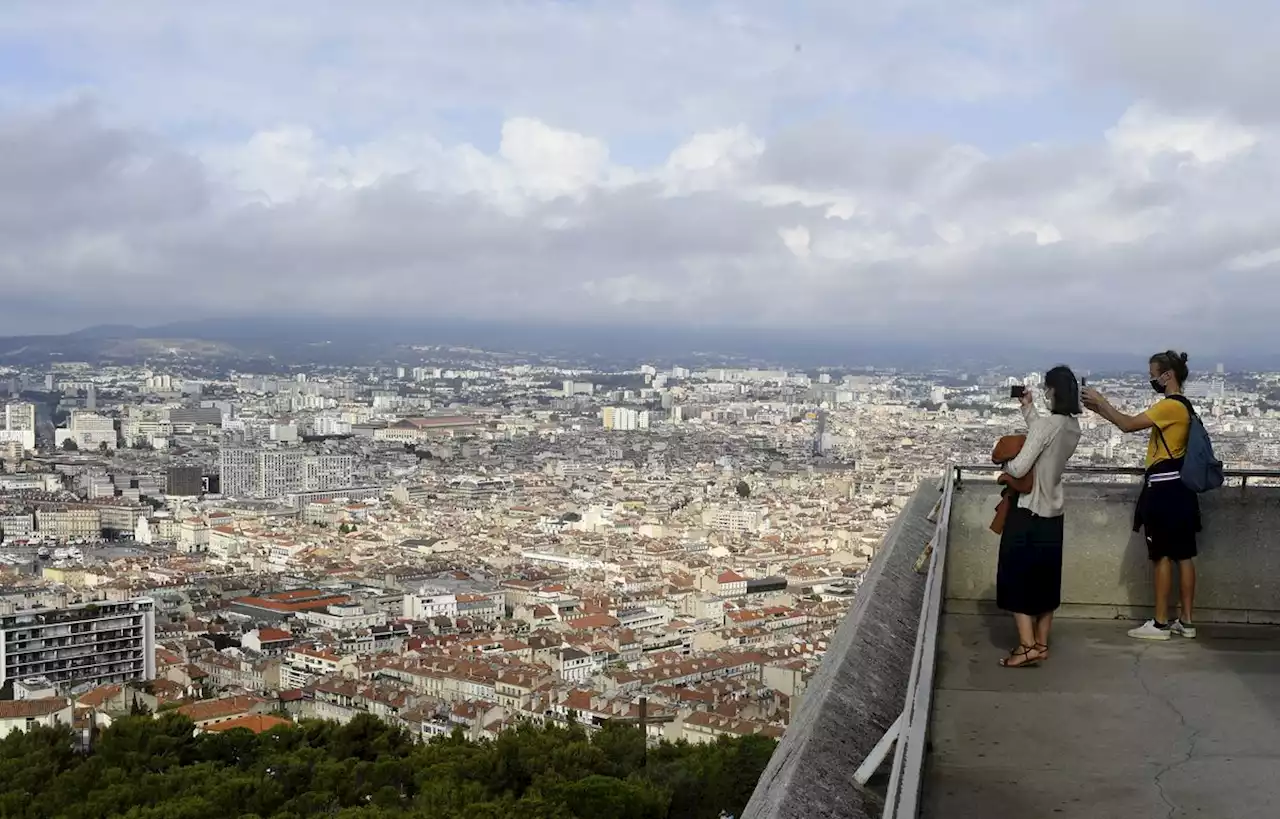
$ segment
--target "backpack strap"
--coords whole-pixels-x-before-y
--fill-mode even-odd
[[[1187,409],[1189,416],[1189,420],[1198,417],[1193,407],[1188,399],[1181,395],[1171,395],[1162,400],[1174,400],[1181,404]],[[1161,429],[1158,424],[1152,426],[1172,461],[1174,458]]]
[[[1190,401],[1184,395],[1177,395],[1166,396],[1166,400],[1174,400],[1183,405],[1187,410],[1190,416],[1195,417],[1199,417]]]

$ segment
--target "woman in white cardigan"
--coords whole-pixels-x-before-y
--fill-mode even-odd
[[[1033,490],[1019,497],[1010,511],[1001,537],[997,578],[997,605],[1013,614],[1020,644],[1000,663],[1007,668],[1030,667],[1047,658],[1053,614],[1060,604],[1063,551],[1063,472],[1081,437],[1077,416],[1081,413],[1079,384],[1073,372],[1066,366],[1055,367],[1044,375],[1044,396],[1051,413],[1043,414],[1037,410],[1031,391],[1022,395],[1022,412],[1030,430],[1020,454],[1004,466],[1005,472],[1018,479],[1034,470]]]

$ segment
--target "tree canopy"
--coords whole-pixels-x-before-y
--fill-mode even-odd
[[[0,741],[0,816],[30,819],[37,817],[156,819],[222,819],[231,815],[259,819],[295,819],[320,815],[356,819],[415,817],[453,819],[715,819],[724,811],[739,816],[774,748],[774,740],[762,737],[723,738],[711,744],[663,743],[645,753],[643,739],[634,727],[610,725],[590,735],[580,726],[522,726],[504,732],[491,742],[466,740],[460,734],[416,744],[405,731],[366,714],[344,725],[312,720],[255,735],[244,729],[196,735],[190,719],[169,711],[154,718],[140,715],[120,719],[100,734],[91,753],[80,753],[68,729],[36,727],[26,733],[13,732]]]

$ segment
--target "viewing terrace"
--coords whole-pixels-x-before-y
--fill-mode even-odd
[[[746,819],[815,819],[819,817],[965,819],[1154,817],[1224,819],[1276,816],[1280,798],[1280,563],[1280,488],[1258,485],[1280,472],[1228,471],[1228,486],[1204,497],[1196,618],[1200,639],[1147,644],[1126,637],[1127,627],[1150,616],[1152,589],[1143,539],[1130,531],[1138,470],[1080,469],[1068,478],[1062,608],[1054,627],[1051,658],[1034,669],[1007,670],[996,663],[1016,641],[1010,616],[994,609],[998,538],[988,528],[998,497],[989,467],[950,469],[940,485],[921,485],[890,530],[796,715],[745,811]]]

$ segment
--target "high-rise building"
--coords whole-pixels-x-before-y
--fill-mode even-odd
[[[816,456],[821,456],[825,454],[827,445],[826,433],[827,429],[827,410],[819,410],[817,414],[817,425],[815,437],[813,443],[813,454]]]
[[[136,598],[122,602],[105,600],[71,605],[63,608],[19,608],[25,601],[0,601],[0,658],[0,686],[7,681],[43,677],[63,689],[81,685],[95,687],[103,684],[152,679],[156,676],[154,602],[149,598]]]
[[[304,453],[296,450],[267,450],[258,453],[256,496],[264,497],[280,497],[287,493],[302,488]]]
[[[24,450],[34,450],[36,445],[35,437],[36,429],[36,409],[34,404],[17,402],[9,404],[5,407],[5,419],[4,434],[0,438],[18,443]]]
[[[639,411],[624,407],[604,407],[601,414],[603,428],[611,430],[630,431],[650,428],[649,411]]]
[[[250,497],[273,498],[295,492],[335,489],[350,485],[356,458],[348,455],[311,455],[300,449],[270,449],[255,447],[222,447],[220,453],[221,492],[229,497]]]
[[[93,384],[89,384],[86,389],[85,408],[89,410],[97,410],[96,386]]]
[[[256,495],[257,481],[257,461],[258,449],[251,447],[231,447],[223,446],[220,450],[220,481],[223,494],[230,497],[250,497]]]
[[[28,403],[10,403],[5,408],[5,428],[9,430],[29,430],[34,431],[36,427],[36,409],[34,404]]]
[[[354,456],[344,455],[317,455],[305,457],[303,464],[303,491],[326,490],[350,486],[355,462]]]

